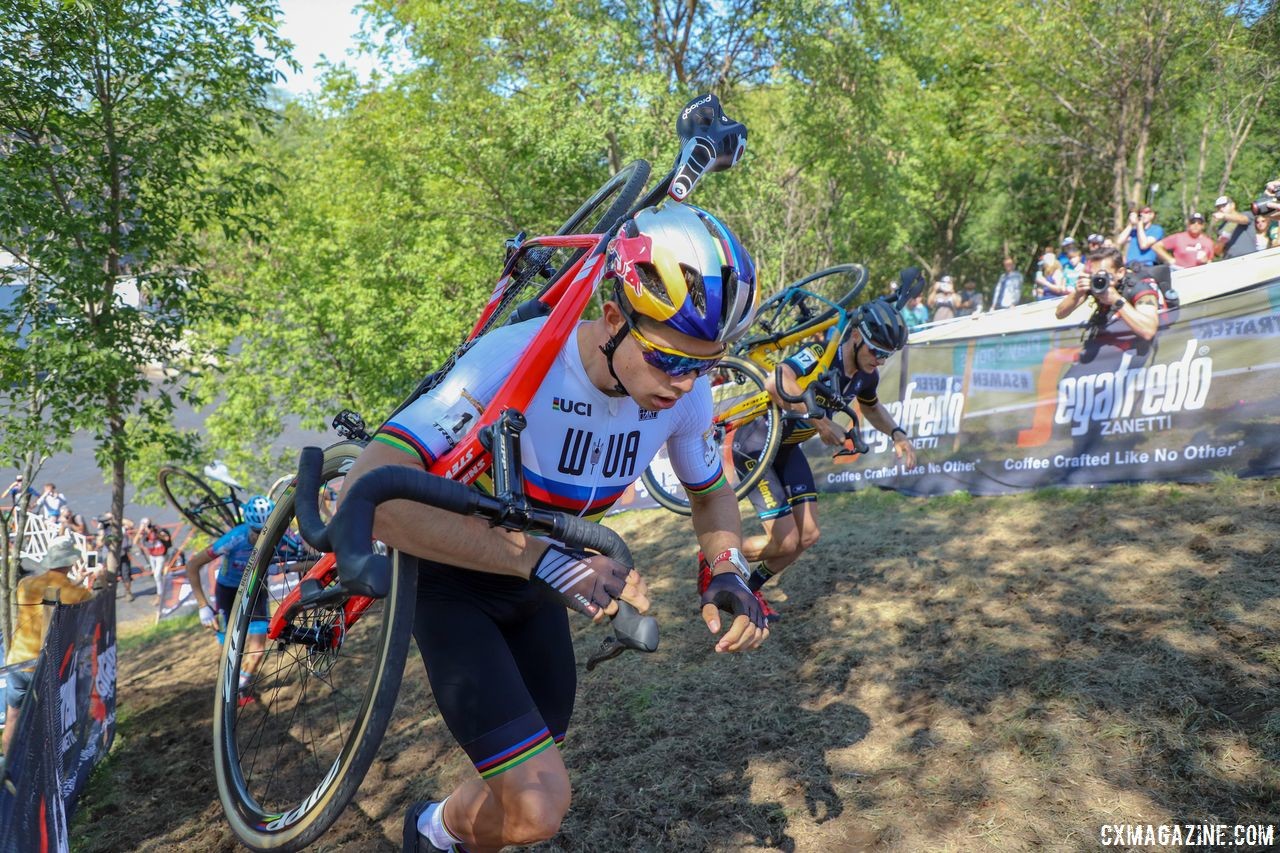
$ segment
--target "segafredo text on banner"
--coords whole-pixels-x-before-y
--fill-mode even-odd
[[[880,397],[917,447],[918,466],[906,471],[898,464],[887,436],[863,425],[870,451],[859,458],[835,460],[816,440],[805,446],[821,490],[845,490],[881,485],[913,494],[937,494],[963,490],[978,494],[1002,493],[1058,484],[1093,484],[1163,480],[1192,481],[1208,479],[1217,471],[1253,477],[1280,473],[1280,299],[1280,283],[1273,279],[1249,288],[1163,312],[1155,341],[1142,341],[1118,320],[1098,329],[1060,328],[912,345],[882,369]]]

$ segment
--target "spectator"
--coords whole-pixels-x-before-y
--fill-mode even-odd
[[[1205,217],[1198,212],[1193,212],[1187,219],[1187,227],[1185,231],[1176,233],[1162,239],[1153,246],[1162,261],[1171,265],[1173,269],[1184,269],[1209,263],[1214,253],[1214,242],[1204,233],[1205,225]]]
[[[172,546],[172,538],[168,531],[161,527],[152,524],[149,518],[143,518],[137,531],[132,538],[133,542],[147,557],[156,586],[156,604],[158,612],[163,606],[163,576],[168,553]]]
[[[55,596],[62,604],[74,604],[87,600],[92,594],[89,590],[73,583],[68,576],[69,572],[83,557],[70,537],[52,539],[41,563],[42,573],[20,580],[16,589],[17,617],[13,640],[6,652],[5,665],[10,666],[31,660],[31,667],[11,670],[8,674],[7,715],[2,744],[5,757],[10,755],[13,736],[18,726],[18,718],[24,698],[31,686],[35,660],[39,655],[53,610],[44,606],[45,598]]]
[[[923,303],[922,295],[918,294],[911,298],[902,310],[903,316],[909,331],[916,331],[929,322],[929,310]]]
[[[1093,233],[1088,236],[1086,241],[1087,245],[1087,250],[1090,254],[1101,248],[1103,248],[1107,241],[1105,237],[1098,233]]]
[[[1059,263],[1065,268],[1069,259],[1069,250],[1073,247],[1077,246],[1076,242],[1073,237],[1068,236],[1064,238],[1060,245],[1060,250],[1057,256]]]
[[[27,502],[27,508],[29,509],[32,501],[38,496],[32,487],[25,483],[23,474],[17,474],[14,480],[7,488],[5,494],[11,505],[16,508],[18,504],[19,495],[25,495]]]
[[[1011,308],[1021,301],[1024,278],[1022,273],[1015,269],[1015,263],[1012,257],[1004,257],[1003,262],[1004,272],[998,280],[993,295],[993,309]]]
[[[976,284],[970,280],[965,282],[964,287],[959,296],[960,301],[957,311],[957,316],[966,316],[981,313],[983,306],[983,295],[976,290]]]
[[[1254,221],[1254,239],[1258,251],[1280,245],[1280,234],[1276,234],[1280,228],[1266,216],[1257,216]]]
[[[934,323],[953,319],[956,315],[958,300],[955,294],[952,278],[945,274],[935,284],[935,288],[929,299],[928,307]]]
[[[75,513],[69,506],[65,505],[59,510],[57,536],[61,537],[76,534],[87,537],[89,536],[88,527],[83,515]]]
[[[1036,298],[1040,300],[1060,298],[1070,292],[1066,285],[1065,275],[1055,255],[1051,252],[1046,252],[1043,256],[1035,281],[1035,288]]]
[[[133,521],[125,519],[123,525],[116,521],[113,513],[109,511],[94,519],[98,527],[95,537],[95,544],[102,556],[102,564],[106,566],[109,574],[123,579],[121,569],[116,557],[117,546],[124,545],[120,550],[122,559],[128,559],[128,540],[124,538],[123,530],[133,527]],[[129,596],[132,596],[131,590],[127,590]]]
[[[1257,245],[1254,236],[1254,223],[1257,217],[1250,211],[1238,211],[1233,200],[1226,196],[1220,196],[1215,202],[1215,208],[1212,218],[1217,224],[1218,234],[1216,246],[1217,254],[1224,259],[1236,258],[1257,251]]]
[[[1163,228],[1154,222],[1156,216],[1154,210],[1149,206],[1144,206],[1138,212],[1131,211],[1127,225],[1114,238],[1115,245],[1125,252],[1125,264],[1139,262],[1153,264],[1158,261],[1153,245],[1165,236]]]
[[[57,491],[55,483],[46,483],[36,505],[50,522],[56,523],[62,508],[68,505],[68,501],[65,495]]]
[[[1074,291],[1079,276],[1086,271],[1086,264],[1079,247],[1072,239],[1066,250],[1066,260],[1063,264],[1063,272],[1068,292]]]

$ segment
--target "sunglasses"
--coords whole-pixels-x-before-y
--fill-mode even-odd
[[[864,344],[876,358],[881,363],[885,362],[897,351],[883,349],[867,340],[863,340]]]
[[[724,352],[711,357],[695,356],[662,346],[651,341],[644,337],[630,317],[626,318],[629,332],[640,347],[642,356],[646,363],[660,370],[669,376],[676,377],[692,373],[698,376],[705,375],[716,368],[724,356]]]

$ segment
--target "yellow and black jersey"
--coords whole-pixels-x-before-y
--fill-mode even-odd
[[[855,399],[863,406],[875,406],[878,402],[877,392],[879,377],[878,370],[874,369],[869,372],[857,371],[851,376],[845,373],[843,347],[842,343],[834,356],[834,370],[827,374],[829,378],[834,373],[835,379],[832,389],[839,399],[829,400],[818,394],[818,404],[835,410]],[[821,359],[825,351],[823,343],[816,343],[808,346],[783,361],[795,373],[799,385],[804,388],[820,376]],[[798,444],[813,436],[817,431],[808,420],[791,420],[785,424],[782,440],[783,444]]]

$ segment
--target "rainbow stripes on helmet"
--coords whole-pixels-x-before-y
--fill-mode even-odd
[[[658,207],[644,209],[622,225],[611,247],[610,272],[616,279],[615,295],[620,304],[632,314],[645,316],[698,340],[729,342],[741,337],[752,323],[757,302],[756,273],[752,259],[735,235],[717,218],[696,206],[670,202]]]

